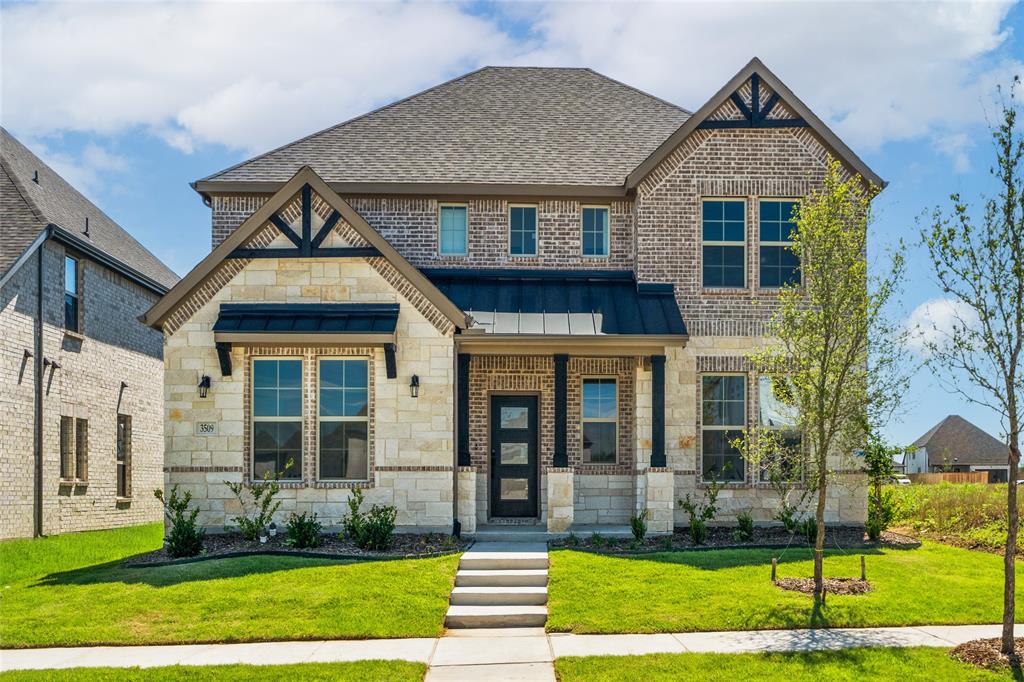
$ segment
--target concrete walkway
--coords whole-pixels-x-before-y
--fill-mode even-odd
[[[969,640],[999,636],[1000,625],[930,626],[895,628],[808,629],[635,635],[597,635],[545,634],[542,628],[476,629],[458,631],[441,638],[249,643],[233,644],[100,647],[0,650],[0,670],[88,667],[149,667],[175,665],[251,664],[260,665],[386,659],[417,661],[431,665],[430,682],[457,680],[552,680],[551,661],[564,656],[633,655],[657,653],[712,652],[724,653],[831,650],[856,647],[898,647],[925,646],[949,648]]]

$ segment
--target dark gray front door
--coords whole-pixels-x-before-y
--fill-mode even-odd
[[[538,439],[537,400],[536,396],[491,396],[491,517],[537,517],[537,443]]]

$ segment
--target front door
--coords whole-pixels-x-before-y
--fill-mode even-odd
[[[491,451],[490,508],[492,517],[537,517],[537,478],[537,450],[538,432],[536,396],[491,396]]]

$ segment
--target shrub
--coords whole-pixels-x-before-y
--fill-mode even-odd
[[[896,502],[891,490],[883,490],[879,496],[871,495],[868,499],[868,515],[866,525],[868,535],[871,540],[876,541],[880,538],[883,531],[887,530],[894,520],[896,513]]]
[[[261,481],[255,482],[247,489],[243,482],[236,482],[224,481],[225,485],[233,492],[242,507],[243,513],[232,519],[238,526],[241,533],[247,540],[254,541],[273,519],[273,515],[277,512],[281,505],[281,501],[275,499],[280,490],[279,480],[282,472],[277,472],[272,476],[267,472]],[[290,469],[294,464],[293,460],[289,460],[286,464],[284,470]]]
[[[773,519],[781,522],[786,531],[791,534],[795,534],[799,528],[800,523],[797,517],[799,510],[799,504],[791,503],[787,497],[780,497],[779,507],[773,517]]]
[[[662,538],[662,549],[665,551],[671,551],[673,548],[673,539],[671,535]]]
[[[818,527],[817,520],[814,516],[809,516],[799,523],[799,531],[805,538],[809,544],[815,544]]]
[[[304,512],[300,514],[292,513],[287,522],[285,533],[285,544],[296,549],[313,548],[318,547],[322,542],[321,534],[322,530],[322,525],[319,521],[316,513],[308,514]]]
[[[566,542],[568,546],[575,547],[580,544],[580,540],[578,536],[574,531],[570,531],[567,538]]]
[[[753,540],[754,530],[754,523],[753,518],[748,510],[745,510],[737,516],[737,527],[733,534],[734,539],[739,542],[749,542]]]
[[[607,543],[606,538],[598,532],[593,532],[591,538],[591,542],[592,546],[599,549],[604,547]]]
[[[638,514],[631,515],[630,524],[633,536],[638,543],[640,543],[644,541],[647,531],[647,520],[649,513],[649,509],[644,509]]]
[[[344,536],[350,539],[361,549],[376,550],[380,551],[389,548],[393,542],[397,510],[394,506],[374,504],[365,515],[361,510],[364,499],[363,491],[356,487],[348,500],[349,512],[343,519]]]
[[[712,479],[705,488],[702,496],[699,500],[687,494],[686,499],[678,501],[679,506],[685,510],[689,516],[689,531],[692,542],[696,545],[702,544],[706,541],[707,533],[707,522],[714,519],[718,511],[716,504],[720,488],[718,480]]]
[[[171,523],[171,530],[169,535],[166,539],[168,552],[172,558],[197,556],[202,551],[205,534],[205,530],[197,526],[196,521],[199,510],[195,509],[189,510],[192,496],[190,491],[186,491],[182,496],[178,496],[178,485],[173,485],[169,497],[165,498],[162,489],[156,489],[153,494],[163,505],[165,514]]]

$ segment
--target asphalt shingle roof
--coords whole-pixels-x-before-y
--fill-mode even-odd
[[[6,129],[0,127],[0,206],[3,212],[0,216],[0,275],[4,274],[48,224],[54,224],[96,248],[114,260],[168,288],[178,281],[179,277],[129,234],[9,133]],[[87,216],[89,220],[89,237],[83,233]],[[34,179],[38,172],[38,183]]]
[[[591,186],[617,186],[690,116],[685,110],[587,69],[575,68],[487,67],[305,138],[211,176],[204,181],[284,182],[303,165],[309,165],[328,182],[535,184]]]
[[[1008,450],[1006,445],[978,427],[958,415],[949,415],[913,443],[916,448],[925,448],[928,455],[929,466],[958,465],[1006,465],[1008,460]]]

